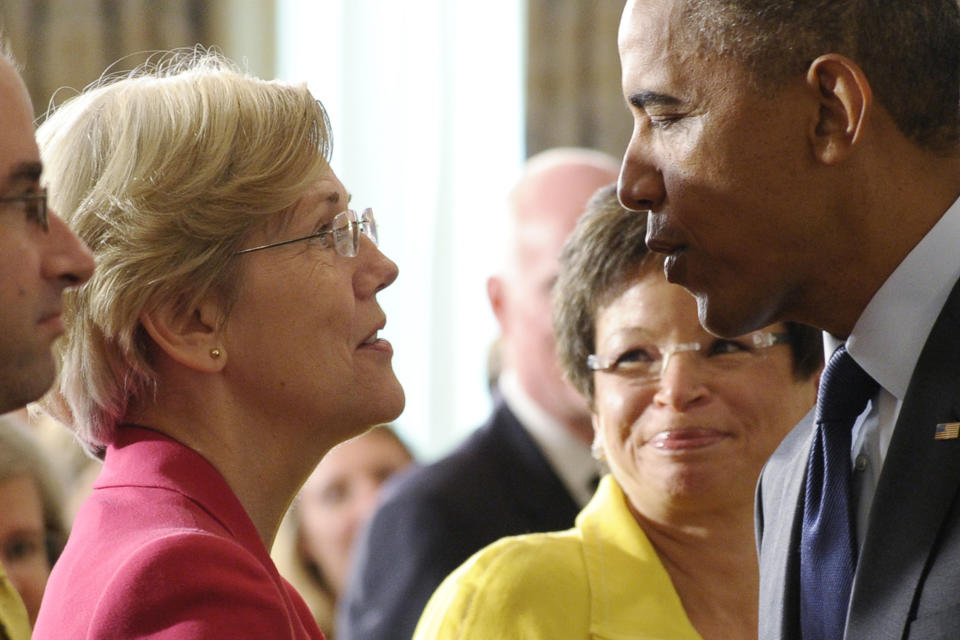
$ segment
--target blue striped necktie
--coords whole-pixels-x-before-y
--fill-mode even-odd
[[[805,489],[800,557],[800,613],[803,640],[839,640],[843,638],[852,582],[857,560],[857,544],[855,535],[853,502],[851,494],[851,433],[854,422],[878,389],[878,385],[847,353],[845,346],[841,346],[833,353],[821,378],[816,412],[817,430],[808,461]]]

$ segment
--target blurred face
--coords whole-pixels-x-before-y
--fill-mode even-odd
[[[50,212],[48,232],[28,215],[24,201],[0,201],[0,413],[9,411],[36,399],[48,389],[54,377],[54,365],[50,350],[52,341],[64,331],[60,319],[61,295],[66,288],[84,282],[92,273],[93,259],[86,247],[69,231],[62,221]],[[39,192],[40,166],[38,147],[35,143],[30,100],[17,74],[5,60],[0,59],[0,198],[12,198]]]
[[[613,182],[617,176],[609,168],[572,162],[550,167],[528,178],[515,192],[513,201],[514,215],[517,222],[515,244],[509,267],[504,275],[491,278],[491,301],[501,328],[501,347],[506,365],[516,371],[522,387],[543,409],[573,429],[584,441],[589,442],[591,433],[588,411],[584,400],[564,378],[557,357],[552,322],[552,289],[559,272],[558,257],[564,242],[573,230],[589,199],[597,189]]]
[[[27,475],[17,475],[0,483],[0,559],[8,576],[24,601],[31,623],[35,622],[43,593],[51,568],[46,551],[42,498],[34,480]]]
[[[544,224],[525,228],[525,236],[515,258],[515,270],[499,279],[503,292],[501,312],[498,316],[502,332],[501,347],[511,368],[516,371],[523,387],[545,410],[564,422],[582,422],[585,429],[588,423],[588,414],[584,400],[564,379],[557,359],[551,314],[552,310],[551,292],[559,271],[557,256],[570,229],[563,225]]]
[[[338,445],[328,452],[301,490],[298,505],[300,521],[299,542],[301,553],[315,564],[336,598],[343,593],[349,572],[353,546],[357,533],[371,517],[376,506],[381,486],[386,479],[412,462],[408,452],[394,439],[375,430]]]
[[[787,343],[756,349],[748,338],[720,339],[706,332],[699,324],[694,299],[681,287],[667,283],[659,272],[649,269],[639,279],[597,311],[596,351],[603,360],[624,362],[624,367],[658,357],[665,362],[659,379],[643,379],[617,372],[595,372],[596,398],[595,423],[608,465],[636,510],[652,517],[672,510],[700,512],[711,509],[752,508],[754,487],[763,464],[786,434],[813,405],[817,380],[797,381],[793,376],[791,349]],[[773,325],[766,330],[778,334],[786,329],[781,325]],[[691,351],[689,345],[699,341],[702,350]],[[672,357],[663,355],[679,345]]]
[[[395,280],[398,268],[364,235],[356,257],[341,257],[331,244],[317,238],[237,256],[245,262],[238,299],[225,325],[224,340],[228,362],[226,370],[246,397],[250,397],[273,425],[279,415],[305,441],[327,448],[373,425],[394,419],[402,410],[405,397],[392,369],[392,346],[379,335],[387,320],[375,295]],[[249,247],[311,234],[348,207],[348,193],[329,169],[304,196],[283,229],[253,234]]]
[[[696,296],[701,320],[708,329],[720,335],[736,336],[779,320],[796,319],[802,297],[811,287],[809,279],[825,242],[832,236],[826,217],[824,196],[808,139],[818,107],[803,90],[803,76],[766,98],[753,88],[745,71],[734,63],[686,45],[678,33],[680,0],[629,0],[622,16],[619,37],[623,91],[634,118],[634,130],[623,160],[619,182],[619,198],[628,209],[649,209],[647,244],[652,250],[668,254],[664,267],[669,281],[683,285]]]

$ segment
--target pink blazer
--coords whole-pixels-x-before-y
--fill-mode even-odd
[[[79,511],[68,542],[50,577],[34,632],[34,640],[163,638],[168,639],[230,638],[287,639],[324,638],[304,602],[289,583],[280,576],[249,517],[221,475],[199,454],[166,436],[147,429],[124,427],[107,451],[103,468],[90,496]]]

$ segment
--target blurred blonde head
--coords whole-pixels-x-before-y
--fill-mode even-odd
[[[150,340],[140,323],[141,314],[166,304],[183,311],[207,295],[219,298],[228,314],[241,276],[241,262],[232,258],[250,233],[266,223],[277,224],[305,190],[327,166],[331,144],[328,114],[304,86],[259,80],[242,73],[220,55],[198,49],[167,54],[127,74],[104,78],[51,112],[37,133],[49,186],[50,204],[92,249],[97,261],[96,273],[87,284],[67,297],[64,318],[68,331],[58,350],[62,374],[46,406],[60,419],[71,426],[87,449],[101,455],[132,403],[150,394],[157,381],[150,360]]]

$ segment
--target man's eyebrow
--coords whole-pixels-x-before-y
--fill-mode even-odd
[[[638,91],[630,95],[628,100],[631,105],[639,109],[645,109],[650,106],[669,107],[680,105],[681,101],[675,97],[669,95],[651,91]]]
[[[28,161],[19,163],[14,165],[9,173],[0,184],[0,189],[5,190],[15,183],[24,182],[28,182],[32,183],[39,182],[42,172],[42,163],[34,161]]]

